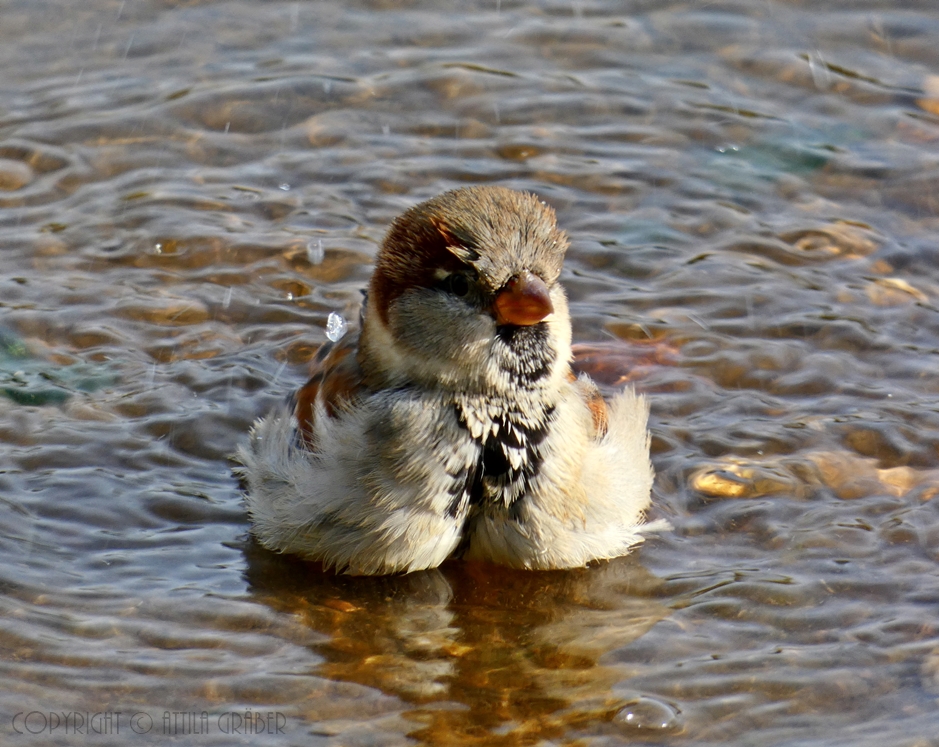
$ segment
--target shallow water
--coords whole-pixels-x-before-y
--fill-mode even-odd
[[[544,745],[939,745],[939,244],[939,10],[932,1],[674,2],[196,2],[92,0],[78,4],[9,0],[0,9],[0,368],[0,603],[0,733],[9,744]],[[402,209],[449,187],[494,182],[535,191],[555,207],[573,242],[564,273],[579,341],[605,345],[608,388],[628,380],[651,397],[656,517],[674,525],[626,558],[575,572],[526,573],[464,565],[384,580],[336,577],[254,546],[228,458],[256,416],[304,379],[305,364],[325,338],[330,311],[352,320],[385,227]]]

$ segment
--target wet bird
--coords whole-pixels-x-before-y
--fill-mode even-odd
[[[267,548],[304,557],[352,574],[386,574],[431,568],[454,556],[528,569],[569,568],[624,554],[640,541],[653,478],[649,457],[648,405],[629,388],[607,402],[589,377],[572,373],[571,324],[565,292],[558,281],[569,240],[557,226],[554,211],[533,195],[494,186],[453,190],[411,208],[393,222],[381,248],[367,292],[359,332],[323,348],[316,357],[312,378],[287,403],[256,423],[239,456],[254,535]]]

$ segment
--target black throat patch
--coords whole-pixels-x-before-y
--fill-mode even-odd
[[[536,324],[527,326],[504,325],[497,327],[496,334],[508,350],[501,363],[501,367],[510,375],[514,382],[526,388],[536,384],[550,373],[551,365],[558,357],[550,342],[550,335],[547,323],[541,322]]]
[[[482,436],[472,438],[479,448],[476,463],[467,470],[463,479],[455,481],[452,501],[448,508],[448,515],[455,517],[467,511],[470,515],[493,510],[505,510],[513,520],[529,490],[530,483],[539,473],[543,459],[541,445],[547,436],[554,419],[555,407],[549,406],[535,419],[524,416],[519,410],[507,410],[492,418],[490,428]],[[461,428],[470,431],[467,415],[461,404],[455,404],[455,415]]]

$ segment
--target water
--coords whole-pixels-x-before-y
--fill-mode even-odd
[[[939,10],[932,1],[702,2],[187,2],[95,0],[79,4],[10,0],[0,10],[0,391],[0,729],[5,744],[540,745],[938,745],[939,728],[939,354],[939,45]],[[228,458],[254,419],[304,379],[305,365],[325,339],[329,314],[354,319],[376,250],[390,219],[416,201],[470,182],[533,189],[556,208],[573,241],[563,278],[571,298],[576,340],[596,343],[604,386],[632,383],[651,397],[656,517],[674,525],[629,557],[580,571],[530,574],[464,565],[387,580],[338,578],[254,546]]]

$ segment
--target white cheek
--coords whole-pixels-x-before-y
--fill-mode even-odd
[[[406,371],[406,360],[403,353],[399,348],[389,330],[381,320],[377,310],[370,308],[365,315],[362,340],[366,345],[364,352],[365,356],[372,368],[393,379],[404,375]]]
[[[495,329],[494,320],[460,300],[430,291],[414,291],[402,295],[390,306],[388,314],[389,324],[387,328],[376,319],[377,314],[368,314],[367,325],[373,344],[369,346],[371,355],[385,371],[391,374],[400,373],[403,378],[435,385],[452,386],[456,388],[471,386],[483,378]]]
[[[458,360],[472,348],[491,339],[495,328],[493,319],[467,303],[442,293],[425,291],[403,294],[389,310],[389,318],[392,334],[404,347],[429,356],[450,360]]]
[[[389,325],[385,327],[376,311],[369,309],[365,321],[368,343],[367,355],[389,384],[399,381],[420,382],[434,387],[441,386],[459,391],[481,390],[498,392],[513,388],[508,375],[499,364],[500,359],[496,352],[496,321],[491,317],[457,298],[425,290],[408,292],[397,298],[388,311]],[[557,284],[550,290],[554,310],[545,320],[549,330],[551,345],[557,355],[549,378],[544,382],[549,388],[559,386],[567,377],[567,364],[571,356],[571,331],[567,300],[562,288]]]
[[[571,359],[571,338],[572,334],[569,308],[565,292],[560,285],[556,284],[552,289],[550,294],[554,311],[546,320],[549,326],[551,339],[560,361],[567,362]]]

